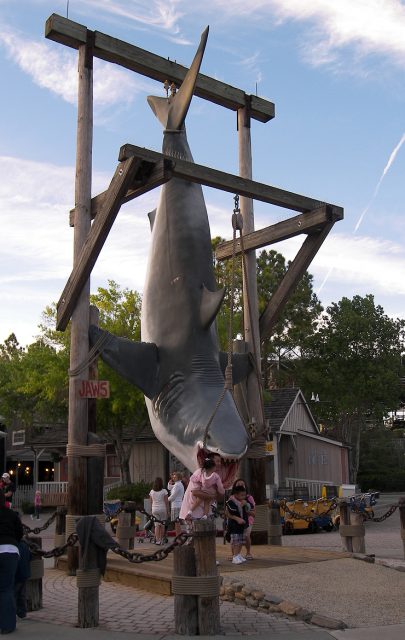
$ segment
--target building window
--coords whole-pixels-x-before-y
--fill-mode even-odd
[[[21,445],[25,444],[25,430],[21,430],[17,431],[13,431],[12,436],[12,444],[15,445]]]
[[[117,455],[108,455],[107,458],[107,476],[110,477],[120,477],[120,468],[118,459]]]

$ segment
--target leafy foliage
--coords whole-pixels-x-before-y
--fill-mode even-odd
[[[265,389],[274,384],[282,386],[291,382],[294,376],[294,361],[305,345],[307,337],[313,333],[319,315],[323,309],[313,289],[313,276],[306,272],[283,310],[271,336],[261,344],[262,368]],[[259,308],[261,314],[286,273],[290,263],[286,263],[284,256],[273,250],[262,250],[257,258],[257,285]],[[232,259],[214,263],[217,281],[226,288],[225,299],[217,318],[218,333],[222,349],[227,349],[229,327]],[[235,267],[234,316],[232,330],[233,337],[243,332],[243,303],[241,259],[237,257]],[[214,250],[224,239],[217,237],[212,242]]]
[[[132,501],[143,506],[143,500],[149,496],[149,493],[152,487],[152,483],[147,483],[140,481],[142,482],[133,483],[124,485],[110,489],[107,495],[107,499],[111,500]]]
[[[384,425],[373,425],[365,430],[362,435],[362,443],[360,451],[360,462],[357,480],[364,492],[371,488],[383,491],[405,491],[405,440],[403,436],[403,429],[397,432],[386,429]]]
[[[329,432],[341,440],[352,445],[350,461],[351,471],[351,481],[355,481],[358,468],[361,434],[367,424],[381,424],[383,417],[398,404],[401,395],[400,378],[401,357],[404,335],[404,321],[391,319],[384,312],[381,306],[375,305],[373,295],[356,296],[351,300],[344,297],[339,303],[333,303],[322,317],[318,329],[308,338],[302,359],[297,364],[297,379],[308,398],[314,389],[324,403],[314,409]]]

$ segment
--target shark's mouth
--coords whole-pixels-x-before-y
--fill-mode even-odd
[[[215,470],[220,476],[225,489],[229,489],[237,477],[239,466],[239,460],[235,458],[226,457],[215,451],[211,451],[200,445],[198,448],[197,459],[200,466],[202,466],[204,459],[208,457],[219,456],[221,461],[220,466],[217,466]]]

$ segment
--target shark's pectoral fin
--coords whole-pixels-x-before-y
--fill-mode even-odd
[[[100,329],[91,324],[89,331],[90,344],[93,346],[98,342],[100,338],[107,338],[104,344],[100,355],[104,362],[110,366],[120,375],[136,386],[149,398],[153,398],[156,394],[157,390],[158,368],[158,349],[154,343],[134,342],[126,338],[120,338],[112,335],[107,332]]]
[[[202,295],[200,309],[200,315],[201,323],[204,328],[207,328],[211,325],[219,311],[221,305],[225,294],[225,287],[214,292],[208,290],[203,284],[202,291]]]
[[[246,379],[253,368],[252,360],[249,353],[232,353],[232,372],[233,384],[235,385],[241,382]],[[226,352],[220,352],[219,355],[220,366],[223,373],[225,376],[225,370],[227,365],[228,355]]]

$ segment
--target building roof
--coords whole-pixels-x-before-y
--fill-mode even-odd
[[[284,388],[278,389],[271,390],[271,402],[265,403],[264,408],[265,418],[269,420],[269,424],[271,432],[279,431],[292,406],[300,392],[300,388]]]

